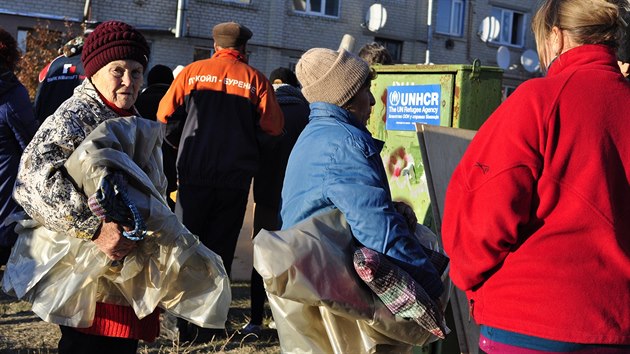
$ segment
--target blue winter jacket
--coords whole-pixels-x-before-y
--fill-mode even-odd
[[[37,130],[37,125],[27,90],[18,80],[13,73],[5,69],[0,68],[0,246],[11,247],[17,236],[13,230],[14,225],[2,225],[6,217],[16,211],[21,209],[12,198],[12,193],[16,177],[21,154]]]
[[[418,240],[411,235],[405,220],[394,208],[380,152],[384,142],[373,139],[369,131],[354,118],[351,113],[335,105],[316,101],[310,105],[311,111],[309,122],[294,146],[289,159],[282,192],[282,229],[286,229],[312,216],[337,208],[344,213],[356,240],[365,246],[383,253],[409,273],[433,298],[437,298],[444,290],[438,274],[424,253]]]

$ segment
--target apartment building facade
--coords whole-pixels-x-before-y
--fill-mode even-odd
[[[150,66],[158,63],[174,68],[211,55],[213,43],[211,32],[215,24],[227,21],[241,22],[255,33],[248,46],[250,64],[267,74],[279,66],[293,67],[303,52],[313,47],[338,48],[344,38],[353,38],[351,49],[356,53],[364,43],[376,41],[386,45],[397,63],[416,64],[470,64],[475,59],[488,66],[500,66],[504,68],[504,86],[511,90],[526,79],[541,75],[532,65],[521,65],[522,53],[531,54],[535,45],[530,26],[535,4],[533,0],[252,0],[48,0],[5,0],[0,3],[0,24],[20,40],[39,22],[46,21],[53,27],[63,29],[64,22],[80,23],[85,19],[100,21],[115,19],[134,25],[144,33],[150,43],[152,51]],[[378,9],[378,15],[386,14],[386,21],[378,21],[379,27],[368,26],[366,16],[371,10]],[[375,19],[373,10],[370,25]]]

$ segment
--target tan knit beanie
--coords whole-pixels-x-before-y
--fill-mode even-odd
[[[302,55],[296,66],[296,75],[302,86],[302,93],[309,102],[325,102],[341,106],[348,102],[359,90],[370,74],[369,65],[361,58],[343,49],[339,52],[330,49],[320,48],[312,48]]]

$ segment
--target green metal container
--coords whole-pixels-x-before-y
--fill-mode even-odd
[[[503,71],[499,68],[481,66],[477,59],[471,65],[378,65],[373,67],[377,73],[377,78],[373,80],[371,89],[376,101],[367,127],[375,138],[384,141],[385,145],[381,154],[388,177],[393,199],[405,201],[412,206],[419,221],[428,226],[432,226],[429,195],[416,130],[398,130],[415,128],[414,122],[477,130],[501,102],[501,84]]]

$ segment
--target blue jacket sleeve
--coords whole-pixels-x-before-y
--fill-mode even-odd
[[[363,146],[350,138],[348,138],[346,149],[339,149],[327,172],[325,195],[345,216],[352,230],[355,239],[365,246],[385,254],[391,260],[409,273],[427,292],[433,298],[439,297],[443,291],[443,285],[439,276],[424,252],[418,239],[410,233],[403,216],[396,211],[392,202],[382,161],[377,151]]]
[[[15,95],[15,99],[9,106],[9,110],[7,113],[7,123],[13,132],[22,150],[23,151],[31,140],[37,130],[38,126],[36,119],[35,121],[34,113],[31,106],[26,89],[20,85],[16,90]]]

